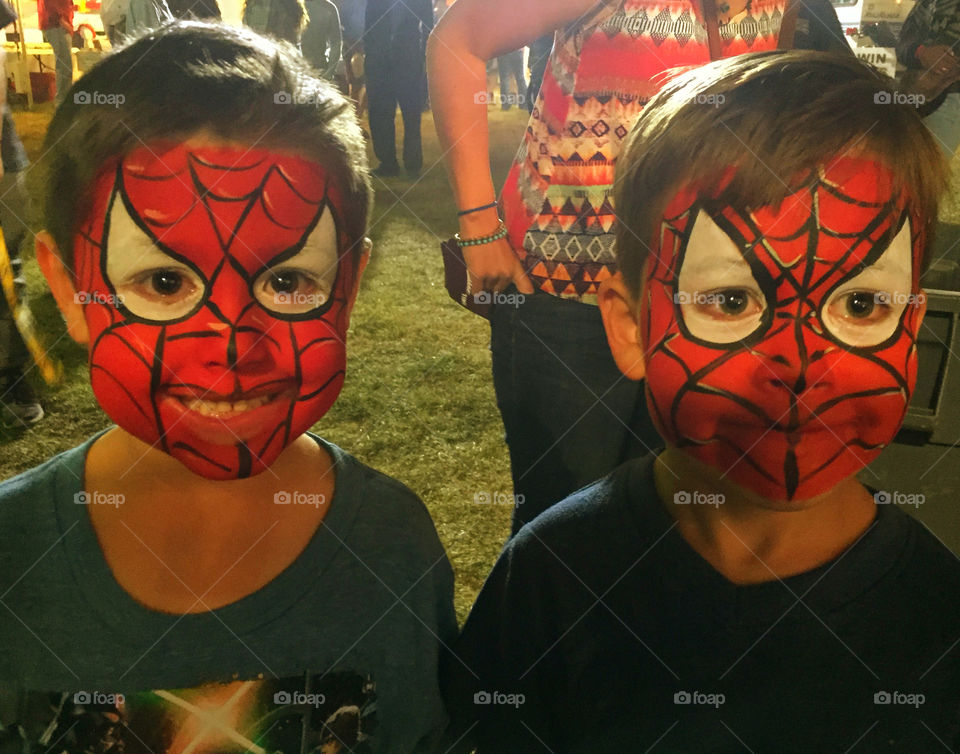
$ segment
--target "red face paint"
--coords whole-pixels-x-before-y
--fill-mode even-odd
[[[646,265],[647,285],[641,307],[641,323],[647,354],[647,399],[653,418],[666,441],[720,472],[725,477],[769,500],[803,500],[825,492],[872,461],[895,435],[903,419],[916,379],[916,334],[920,317],[919,263],[922,240],[909,220],[905,199],[894,192],[892,174],[876,162],[845,157],[820,170],[811,182],[777,206],[742,212],[708,199],[688,187],[668,204],[661,233]]]
[[[86,293],[85,315],[90,332],[90,366],[93,389],[101,406],[118,425],[150,445],[173,456],[198,475],[214,479],[244,478],[264,471],[286,447],[326,413],[338,395],[344,378],[348,302],[356,273],[341,219],[342,200],[336,184],[320,165],[302,158],[259,149],[181,145],[138,149],[102,173],[93,186],[94,207],[76,237],[74,251],[79,290]]]

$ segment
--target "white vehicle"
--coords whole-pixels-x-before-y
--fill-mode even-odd
[[[871,64],[891,76],[895,75],[897,62],[895,48],[900,29],[914,4],[914,0],[831,0],[848,41],[859,58]]]

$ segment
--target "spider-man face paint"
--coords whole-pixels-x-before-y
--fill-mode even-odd
[[[299,157],[237,146],[182,145],[138,149],[100,175],[93,188],[94,204],[74,243],[78,289],[86,295],[85,315],[90,332],[91,385],[100,404],[118,426],[176,458],[195,473],[208,478],[229,479],[253,476],[268,467],[284,448],[324,415],[339,393],[345,373],[345,341],[351,293],[356,272],[340,218],[341,200],[337,185],[320,165]]]
[[[869,160],[845,158],[819,170],[806,187],[787,197],[780,205],[743,212],[698,197],[695,189],[683,189],[666,208],[661,234],[646,267],[647,285],[641,307],[641,325],[647,352],[647,382],[649,410],[666,441],[770,501],[803,500],[823,493],[873,460],[898,431],[916,378],[916,334],[920,319],[919,264],[922,239],[912,235],[905,200],[895,194],[889,170]]]

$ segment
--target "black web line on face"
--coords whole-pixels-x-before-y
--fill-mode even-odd
[[[757,280],[770,308],[770,301],[776,301],[778,306],[796,305],[797,314],[778,313],[777,318],[788,320],[782,327],[769,334],[770,323],[758,325],[758,331],[768,338],[783,330],[792,320],[800,350],[799,378],[791,388],[784,478],[791,499],[799,485],[827,468],[852,444],[867,451],[883,448],[885,444],[868,444],[856,438],[844,442],[844,446],[823,463],[803,476],[799,475],[796,453],[799,437],[795,431],[799,426],[799,393],[806,389],[805,376],[811,363],[824,357],[831,349],[808,353],[801,329],[805,326],[821,337],[836,341],[826,328],[818,326],[819,311],[812,299],[813,293],[834,275],[864,243],[872,247],[845,280],[871,264],[885,251],[907,217],[903,212],[898,223],[889,221],[899,205],[899,196],[883,202],[868,202],[855,199],[824,179],[822,172],[808,189],[811,200],[811,216],[797,230],[782,236],[763,235],[751,214],[736,212],[738,216],[752,234],[754,240],[748,240],[733,223],[719,213],[711,213],[715,222],[732,239],[747,262],[761,244],[778,267],[779,275],[775,278]],[[753,340],[756,333],[728,345],[710,344],[715,348],[725,348],[726,352],[693,373],[670,345],[675,333],[658,342],[651,352],[660,352],[681,365],[686,377],[670,406],[671,426],[675,427],[683,396],[693,392],[716,395],[739,405],[774,427],[783,419],[771,420],[762,409],[743,397],[722,389],[700,384],[700,380],[743,349],[745,340]],[[862,231],[847,234],[821,224],[817,191],[821,188],[845,203],[878,211]],[[679,291],[679,275],[683,254],[692,232],[691,213],[699,207],[695,204],[688,211],[664,221],[662,236],[672,235],[675,251],[665,277],[656,278],[668,290]],[[818,405],[804,423],[817,419],[835,405],[854,398],[895,393],[903,395],[905,413],[907,409],[907,384],[903,376],[871,352],[840,344],[879,366],[893,378],[899,388],[882,388],[845,394]],[[780,259],[770,241],[792,241],[807,235],[807,258],[831,266],[813,283],[814,264],[805,264],[802,282],[798,281],[791,268]],[[745,451],[730,438],[717,434],[700,442],[678,437],[678,446],[686,447],[717,442],[727,445],[759,473],[770,481],[777,482],[770,473],[758,466],[748,454],[753,446]],[[834,238],[853,240],[839,260],[829,263],[815,255],[819,234]],[[913,338],[916,334],[905,324],[906,308],[895,332],[876,349],[884,347],[899,337],[904,328]],[[795,290],[796,296],[778,300],[775,293],[785,281]],[[686,332],[673,307],[669,329],[676,327]],[[664,415],[655,399],[654,408],[662,424]],[[877,238],[873,238],[874,232],[885,224],[889,227]],[[675,223],[680,219],[688,220],[682,231]],[[650,342],[650,321],[648,317],[646,342]],[[797,315],[804,306],[807,310],[803,318]],[[751,353],[761,359],[762,354],[750,348]],[[915,349],[915,345],[908,350],[907,361]]]

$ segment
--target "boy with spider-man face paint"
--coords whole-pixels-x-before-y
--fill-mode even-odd
[[[754,53],[677,76],[646,106],[617,166],[618,273],[601,288],[600,304],[613,356],[628,379],[646,378],[648,406],[667,447],[657,454],[630,462],[538,517],[509,543],[473,608],[445,673],[445,694],[452,717],[450,741],[463,736],[481,751],[619,752],[648,750],[714,752],[929,751],[960,746],[960,565],[920,523],[890,505],[879,505],[855,475],[895,438],[917,377],[916,341],[925,313],[922,280],[945,171],[936,147],[911,108],[885,105],[892,82],[851,59],[821,53]],[[471,695],[494,690],[515,702],[476,706]]]
[[[36,184],[44,230],[37,237],[38,259],[73,338],[87,347],[93,393],[116,425],[38,468],[0,485],[0,586],[10,619],[0,621],[0,739],[66,751],[183,752],[306,751],[408,752],[429,750],[445,720],[437,682],[438,646],[455,631],[450,566],[423,504],[410,491],[308,431],[334,403],[344,381],[349,318],[371,245],[365,237],[370,194],[362,135],[348,102],[313,73],[294,50],[245,30],[182,22],[152,32],[101,63],[77,83],[53,118]]]

